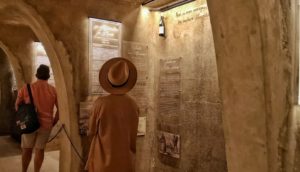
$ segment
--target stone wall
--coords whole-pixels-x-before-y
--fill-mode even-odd
[[[60,64],[64,69],[66,76],[72,76],[72,84],[66,83],[67,90],[71,91],[75,107],[72,106],[74,114],[62,114],[68,117],[70,124],[76,129],[79,103],[86,100],[88,92],[88,17],[118,21],[122,22],[124,27],[123,38],[123,43],[147,45],[147,59],[149,63],[147,85],[148,92],[145,96],[149,99],[147,110],[143,116],[147,116],[147,131],[145,136],[138,138],[137,171],[151,171],[155,172],[164,171],[172,171],[176,172],[187,171],[221,172],[226,171],[225,145],[221,115],[222,114],[219,87],[217,76],[216,61],[209,16],[199,9],[206,3],[200,0],[164,13],[151,12],[139,6],[137,1],[100,1],[91,0],[78,2],[67,0],[63,1],[31,0],[24,1],[38,13],[53,34],[56,41],[61,41],[65,47],[69,59],[62,59]],[[179,109],[178,114],[163,116],[160,112],[159,106],[160,84],[160,60],[180,59],[180,90]],[[2,25],[1,30],[1,40],[16,54],[23,73],[23,80],[28,81],[32,73],[29,58],[31,53],[29,47],[30,43],[38,38],[27,28],[19,25]],[[181,157],[177,160],[158,153],[158,137],[160,130],[181,135]],[[79,136],[79,131],[73,131],[72,140],[81,139],[81,145],[76,145],[83,150],[84,157],[88,149],[88,138]],[[160,14],[165,17],[167,37],[163,39],[157,35]],[[78,165],[80,160],[76,157],[72,157],[72,165]],[[64,156],[69,156],[72,150],[68,148]],[[9,39],[14,36],[13,32],[17,35],[22,34],[16,39]],[[68,145],[65,139],[63,145]]]
[[[165,131],[181,135],[181,156],[179,160],[171,159],[160,154],[156,155],[156,164],[154,170],[158,172],[169,171],[179,172],[184,171],[223,172],[227,171],[225,151],[225,144],[222,120],[222,110],[216,64],[216,59],[209,15],[205,1],[197,1],[168,11],[161,14],[165,17],[166,31],[166,38],[160,38],[157,43],[156,49],[159,49],[160,53],[157,60],[175,59],[180,57],[181,63],[181,87],[180,114],[167,116],[159,112],[159,104],[158,106],[156,127],[158,131]],[[162,73],[158,73],[160,65],[157,63],[155,73],[161,77]],[[158,85],[157,92],[159,92],[161,81],[157,80],[156,85]],[[156,24],[154,28],[157,28],[159,19],[156,17]]]
[[[289,1],[260,1],[254,0],[248,1],[234,0],[223,1],[219,0],[208,1],[212,21],[212,25],[217,58],[218,70],[224,114],[223,116],[226,144],[228,170],[232,172],[277,172],[285,170],[284,163],[284,158],[287,148],[287,137],[288,120],[291,114],[291,99],[293,90],[291,90],[292,80],[292,60],[290,52],[288,21],[290,8]]]
[[[75,99],[71,104],[70,117],[68,124],[72,124],[72,129],[76,129],[79,102],[84,101],[88,94],[88,47],[87,43],[88,33],[87,18],[92,17],[124,22],[124,28],[123,41],[148,45],[149,75],[148,81],[149,87],[149,101],[147,117],[147,132],[145,137],[138,138],[138,160],[137,167],[138,171],[226,171],[223,131],[224,127],[225,132],[227,163],[229,172],[277,172],[285,170],[284,158],[287,147],[286,138],[291,106],[291,92],[292,61],[289,50],[288,32],[288,13],[290,9],[288,1],[228,0],[214,0],[208,1],[216,51],[216,57],[213,48],[212,35],[210,31],[210,21],[208,16],[197,16],[197,8],[205,3],[201,0],[165,13],[150,13],[139,6],[138,1],[119,0],[107,1],[89,0],[85,1],[59,0],[50,1],[46,0],[25,0],[40,16],[53,34],[56,40],[63,43],[70,58],[60,61],[67,76],[72,76],[71,84],[66,82],[67,90],[72,90],[72,95],[67,94]],[[161,77],[160,60],[180,59],[180,101],[178,114],[165,116],[160,113],[160,91]],[[1,27],[1,40],[18,56],[26,82],[30,78],[27,58],[30,54],[27,41],[23,46],[18,40],[18,34],[22,26],[16,25],[18,32],[8,32],[16,23],[10,23]],[[176,159],[167,157],[158,153],[158,135],[161,130],[181,135],[181,159]],[[160,14],[165,17],[167,37],[161,38],[157,36],[158,25]],[[79,160],[73,157],[71,164],[75,165]],[[80,136],[73,133],[72,138],[76,140]],[[0,14],[2,18],[9,16],[5,12]],[[24,36],[28,38],[34,40],[34,36]],[[223,127],[221,117],[223,107]],[[83,141],[81,147],[87,147]],[[73,150],[68,147],[68,153]]]
[[[32,72],[32,67],[33,63],[31,58],[32,56],[32,45],[33,41],[38,41],[33,32],[28,27],[22,26],[6,25],[2,24],[0,28],[0,39],[3,44],[7,47],[12,54],[13,57],[7,56],[9,61],[16,71],[13,72],[17,75],[18,75],[17,79],[19,78],[21,79],[17,81],[17,84],[20,88],[25,83],[31,82],[33,71]]]
[[[8,61],[8,59],[4,52],[0,49],[0,113],[0,135],[5,135],[10,133],[13,122],[13,111],[14,106],[12,88],[12,73],[10,65]]]
[[[138,145],[138,158],[144,160],[138,164],[138,171],[152,171],[156,172],[171,171],[177,172],[186,171],[197,171],[218,172],[227,171],[225,151],[225,142],[223,133],[222,116],[222,108],[218,83],[216,64],[216,60],[209,16],[205,1],[197,1],[171,10],[163,13],[151,12],[144,8],[132,12],[124,21],[124,40],[146,44],[149,48],[149,57],[152,64],[150,68],[154,77],[150,80],[152,84],[149,91],[149,94],[153,101],[147,118],[147,133],[145,138],[139,138],[138,142],[143,143]],[[179,112],[172,114],[164,114],[160,113],[163,103],[160,99],[162,82],[161,63],[166,60],[179,60],[180,73],[181,79],[179,84],[180,88],[179,105]],[[181,156],[179,159],[170,157],[160,154],[158,150],[159,146],[158,137],[161,131],[177,134],[181,136]],[[164,16],[166,28],[166,38],[159,37],[158,32],[160,16]],[[178,109],[177,103],[168,108]],[[145,156],[144,151],[149,152],[149,156]],[[170,84],[170,89],[174,86]]]
[[[15,100],[14,95],[12,90],[13,78],[13,74],[17,78],[19,78],[17,85],[19,87],[23,86],[24,83],[30,83],[32,76],[32,71],[31,50],[31,46],[33,41],[35,37],[31,31],[27,27],[19,26],[9,26],[1,25],[0,30],[0,37],[1,43],[6,46],[0,48],[8,48],[12,56],[8,56],[2,49],[0,49],[1,55],[1,59],[0,66],[1,72],[0,80],[1,86],[0,90],[1,100],[0,104],[1,112],[1,116],[0,120],[1,124],[0,134],[11,134],[12,130],[12,126],[14,123],[14,106]]]

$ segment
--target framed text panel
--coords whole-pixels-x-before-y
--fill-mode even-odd
[[[99,83],[98,74],[99,76],[99,71],[104,63],[108,60],[115,57],[119,57],[121,54],[121,44],[122,24],[118,22],[110,21],[99,19],[90,18],[89,21],[89,95],[103,95],[107,94],[101,87]]]

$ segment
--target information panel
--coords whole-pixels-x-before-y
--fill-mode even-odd
[[[109,21],[105,20],[90,18],[89,21],[89,91],[90,95],[95,95],[99,94],[103,95],[107,94],[100,86],[98,77],[99,75],[99,71],[104,63],[108,60],[115,57],[120,57],[121,51],[121,42],[122,24],[118,22]]]
[[[148,50],[148,46],[145,44],[134,42],[129,42],[125,41],[123,42],[122,53],[123,57],[128,59],[129,60],[136,66],[137,70],[138,76],[136,84],[132,90],[128,93],[136,100],[140,109],[140,116],[147,116],[148,112],[149,96],[150,91],[149,90],[149,65]]]
[[[178,116],[180,115],[181,89],[181,70],[180,66],[181,62],[181,58],[176,58],[178,59],[162,60],[160,62],[160,71],[159,90],[160,88],[159,97],[159,115],[164,116]]]
[[[158,109],[158,122],[157,124],[159,132],[157,134],[159,142],[158,147],[159,153],[159,158],[162,163],[175,167],[176,167],[180,158],[180,138],[179,131],[175,128],[181,126],[178,122],[181,114],[181,58],[177,58],[173,59],[161,59],[160,62],[159,92]]]
[[[36,78],[35,75],[38,67],[42,64],[49,66],[50,70],[50,77],[48,81],[48,83],[54,86],[55,86],[55,83],[53,73],[49,59],[45,50],[41,42],[34,42],[33,45],[33,77],[33,81],[37,79]]]

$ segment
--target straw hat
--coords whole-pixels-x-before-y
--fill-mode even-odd
[[[136,68],[133,63],[128,60],[124,58],[118,57],[119,58],[115,58],[111,59],[104,63],[101,69],[99,74],[99,78],[100,84],[104,90],[112,94],[124,94],[131,90],[134,86],[136,82],[137,78],[137,72]]]

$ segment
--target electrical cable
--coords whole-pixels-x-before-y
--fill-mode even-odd
[[[81,162],[81,163],[85,164],[84,158],[80,155],[79,151],[77,150],[70,137],[66,129],[64,124],[62,124],[62,125],[58,131],[55,135],[55,136],[48,140],[48,143],[54,140],[62,130],[63,130],[67,137],[73,149],[79,158],[80,158]]]
[[[62,126],[61,126],[57,133],[56,132],[55,136],[50,139],[49,138],[47,143],[50,143],[51,142],[56,138],[63,128]]]

